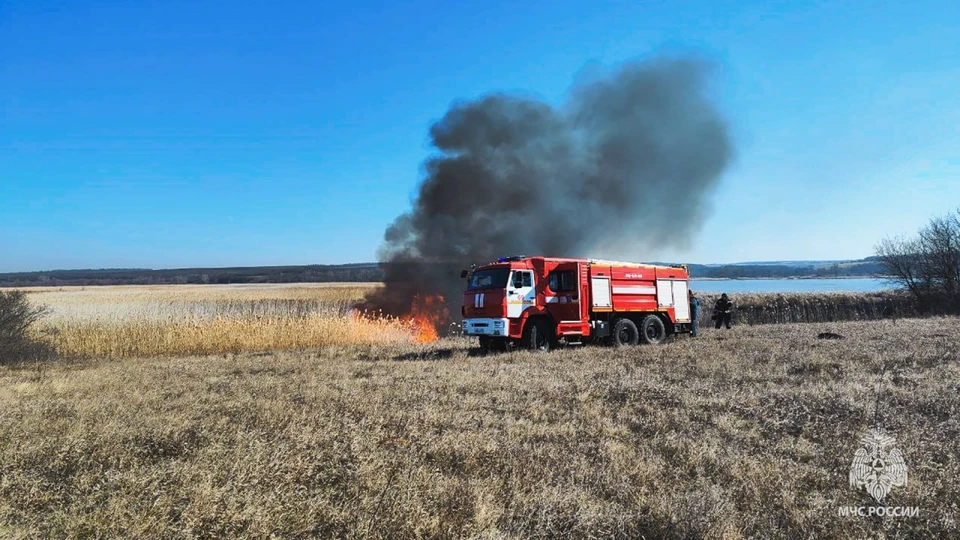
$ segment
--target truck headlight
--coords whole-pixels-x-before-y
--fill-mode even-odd
[[[499,320],[493,322],[493,326],[496,328],[502,328],[503,326],[503,321]]]

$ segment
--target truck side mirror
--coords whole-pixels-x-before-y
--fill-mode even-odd
[[[468,271],[466,270],[462,270],[460,274],[460,278],[466,278],[468,274]]]

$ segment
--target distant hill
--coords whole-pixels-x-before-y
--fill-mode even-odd
[[[383,280],[383,268],[377,263],[368,262],[333,265],[321,265],[209,268],[157,269],[107,269],[63,270],[9,273],[0,273],[0,287],[103,285],[139,284],[227,284],[260,283],[339,282],[374,282]],[[874,256],[863,259],[831,261],[784,261],[725,264],[689,264],[691,276],[695,278],[739,278],[868,277],[882,274],[884,270]]]

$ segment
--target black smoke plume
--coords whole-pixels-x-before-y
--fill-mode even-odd
[[[452,315],[458,317],[464,284],[458,272],[472,263],[483,264],[505,255],[539,255],[569,257],[620,257],[664,247],[686,247],[708,213],[709,197],[733,154],[727,126],[705,94],[709,65],[699,60],[662,58],[625,64],[615,71],[575,83],[565,103],[559,109],[537,99],[497,93],[453,105],[443,118],[430,128],[430,136],[437,153],[425,161],[425,176],[413,208],[388,227],[380,256],[385,272],[386,286],[370,294],[362,307],[402,316],[410,313],[414,298],[442,294]]]

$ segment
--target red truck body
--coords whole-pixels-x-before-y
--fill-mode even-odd
[[[656,343],[670,335],[690,331],[689,274],[684,266],[664,266],[603,260],[538,257],[508,257],[470,271],[462,308],[464,335],[479,336],[482,348],[497,348],[520,345],[527,348],[548,349],[554,344],[612,340],[616,345],[632,345],[639,342]]]

